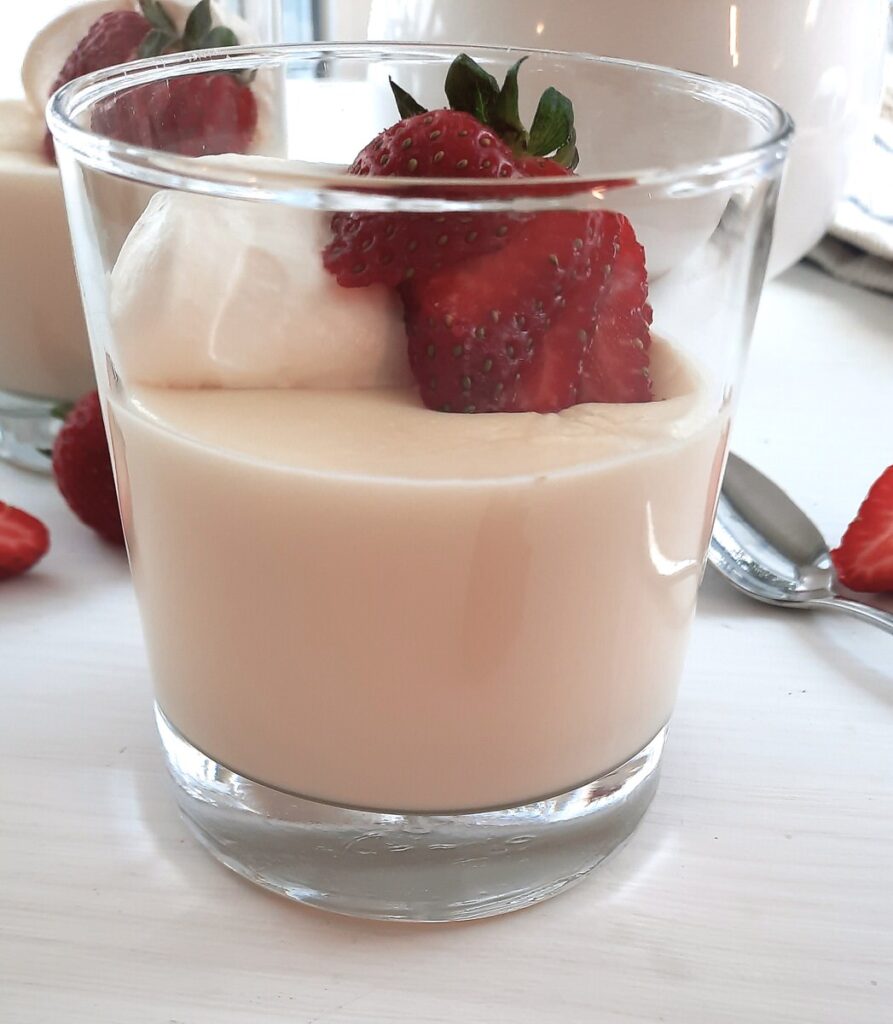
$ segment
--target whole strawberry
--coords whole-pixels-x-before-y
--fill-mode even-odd
[[[257,118],[256,103],[251,88],[233,75],[199,75],[135,89],[102,105],[94,115],[93,129],[122,141],[150,146],[188,155],[245,151],[253,138]],[[181,36],[161,0],[139,0],[140,11],[113,11],[99,17],[69,55],[54,84],[53,90],[82,75],[136,59],[189,50],[238,45],[238,40],[230,28],[213,25],[209,0],[202,0],[192,9]],[[44,148],[50,161],[55,159],[52,138],[47,132]]]
[[[68,57],[54,82],[51,93],[76,78],[111,66],[136,59],[141,45],[152,30],[152,24],[142,13],[135,11],[114,11],[105,13],[95,21]],[[54,143],[48,130],[44,138],[44,149],[49,161],[55,161]]]
[[[517,78],[523,59],[510,69],[502,86],[471,58],[461,54],[451,65],[444,86],[451,108],[428,111],[392,81],[391,85],[401,120],[371,141],[356,157],[348,173],[362,177],[489,180],[521,177],[525,161],[563,145],[559,160],[569,165],[577,158],[568,101],[553,89],[545,91],[529,134],[523,128],[518,110]],[[364,287],[378,283],[391,287],[427,276],[477,256],[502,249],[526,217],[508,214],[463,214],[445,213],[338,213],[332,218],[333,239],[324,252],[324,265],[344,287]],[[477,196],[472,186],[450,192],[454,198],[473,199]],[[423,197],[436,194],[422,184],[411,194]]]
[[[124,540],[112,469],[98,394],[92,391],[80,399],[69,414],[55,440],[52,456],[53,472],[60,491],[73,512],[88,526],[112,543],[123,544]]]
[[[20,509],[0,502],[0,580],[9,579],[28,570],[45,555],[49,548],[50,542],[49,532],[41,521]]]
[[[344,287],[363,287],[378,283],[393,287],[416,276],[420,277],[473,256],[501,248],[508,232],[509,217],[488,215],[467,216],[424,214],[336,214],[332,223],[333,239],[324,252],[324,264]],[[466,112],[445,109],[415,114],[386,130],[361,151],[348,172],[357,176],[486,179],[513,177],[518,171],[513,151],[490,130]]]
[[[251,88],[229,73],[206,73],[175,78],[134,88],[95,108],[91,124],[95,131],[124,142],[193,157],[246,151],[249,147],[257,125],[257,105]]]

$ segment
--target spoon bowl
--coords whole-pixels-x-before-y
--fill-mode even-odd
[[[857,595],[843,587],[838,580],[825,539],[812,521],[779,487],[738,456],[730,453],[708,554],[709,562],[736,588],[751,597],[774,606],[809,608],[828,608],[847,612],[893,633],[893,616],[872,595]]]

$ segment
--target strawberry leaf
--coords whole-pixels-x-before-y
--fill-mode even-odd
[[[466,54],[460,54],[452,63],[446,77],[445,86],[446,94],[452,109],[463,111],[470,114],[486,125],[493,126],[493,113],[496,108],[500,92],[498,85],[495,79]]]
[[[510,145],[522,150],[526,148],[528,136],[520,116],[519,103],[518,75],[521,66],[528,57],[522,57],[508,71],[495,103],[494,110],[494,127],[502,138]]]
[[[199,49],[212,27],[212,18],[210,8],[210,0],[200,0],[191,11],[186,22],[183,35],[183,49],[188,50]]]
[[[211,29],[200,41],[199,48],[216,48],[238,46],[239,41],[233,30],[225,26],[220,25]]]
[[[66,401],[55,404],[50,411],[50,417],[64,421],[69,415],[74,408],[75,404],[74,402]]]
[[[139,0],[139,5],[143,15],[156,30],[176,38],[177,34],[176,26],[161,4],[158,0]]]
[[[179,49],[179,40],[176,33],[171,34],[160,29],[153,28],[144,38],[137,51],[138,56],[142,58],[155,57],[167,52],[172,52]]]
[[[549,156],[553,154],[556,161],[568,167],[575,167],[578,160],[572,105],[569,99],[553,87],[549,87],[543,94],[536,111],[529,138],[529,152],[535,156]]]
[[[422,106],[407,92],[398,85],[389,76],[389,82],[401,119],[405,119],[423,113],[427,113],[427,109]]]
[[[579,162],[579,153],[576,144],[576,131],[572,125],[567,143],[556,152],[553,160],[572,171],[575,170]]]

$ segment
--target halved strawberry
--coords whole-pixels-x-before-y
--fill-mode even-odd
[[[648,350],[651,344],[650,329],[652,311],[648,301],[647,273],[644,250],[637,240],[631,223],[625,216],[615,213],[601,214],[603,231],[594,268],[595,277],[602,280],[595,306],[594,335],[591,348],[584,361],[578,401],[583,402],[626,403],[649,402],[652,396]]]
[[[510,243],[503,249],[468,261],[402,288],[411,366],[427,407],[447,411],[488,412],[518,410],[519,388],[545,337],[564,312],[570,294],[589,276],[595,225],[590,214],[564,211],[538,214],[519,227]]]
[[[627,218],[612,212],[563,210],[489,218],[482,215],[336,215],[333,221],[334,238],[323,258],[342,285],[399,284],[404,305],[410,364],[427,407],[451,412],[556,411],[582,401],[650,401],[651,391],[647,370],[650,320],[644,255]],[[499,192],[512,197],[564,197],[593,189],[570,174],[577,158],[571,102],[552,88],[543,93],[529,134],[518,117],[517,62],[501,87],[467,56],[459,55],[447,74],[446,89],[453,110],[428,113],[392,83],[402,120],[364,149],[350,170],[356,175],[459,176],[512,178]],[[435,186],[420,185],[426,196],[436,197]],[[533,184],[530,179],[546,177],[562,180]]]
[[[0,580],[7,579],[25,572],[45,555],[49,548],[50,543],[49,532],[41,521],[20,509],[0,502]]]
[[[846,531],[839,547],[830,553],[840,579],[844,585],[855,591],[876,592],[893,591],[893,465],[890,465],[872,486],[857,515]]]
[[[627,217],[615,212],[601,211],[590,215],[594,233],[587,272],[579,277],[577,285],[566,293],[566,308],[543,338],[536,355],[517,384],[516,408],[544,412],[556,411],[581,402],[647,402],[652,398],[649,364],[651,309],[647,302],[647,275],[644,252]],[[522,171],[529,175],[554,177],[566,172],[552,160],[529,157],[521,163]],[[549,185],[550,194],[561,194],[562,184]]]

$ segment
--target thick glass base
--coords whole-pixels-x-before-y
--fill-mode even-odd
[[[51,472],[51,453],[53,442],[62,422],[53,412],[58,406],[53,400],[25,397],[0,390],[0,458],[23,468],[44,473]]]
[[[571,791],[515,807],[459,813],[402,813],[356,809],[320,802],[268,787],[236,774],[191,745],[156,707],[157,723],[180,808],[199,841],[226,866],[263,887],[312,906],[344,914],[368,918],[428,922],[468,920],[520,909],[556,894],[579,881],[630,836],[655,794],[666,731],[665,727],[642,751],[614,770]]]

